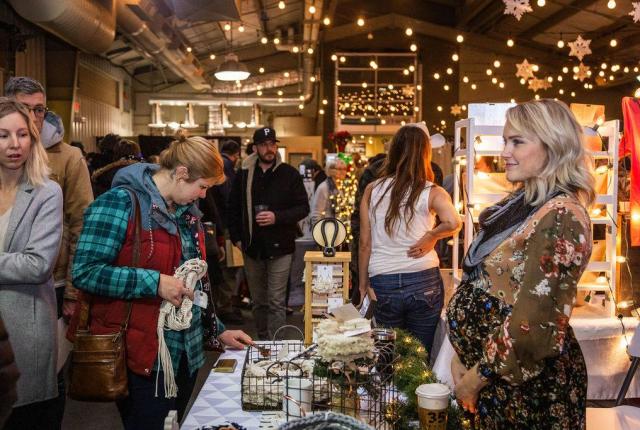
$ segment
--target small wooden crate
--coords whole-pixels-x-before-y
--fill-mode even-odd
[[[347,252],[337,252],[335,257],[325,257],[321,251],[307,251],[304,256],[305,266],[305,308],[304,313],[305,331],[305,344],[312,344],[313,329],[320,320],[323,314],[328,311],[328,301],[329,297],[342,297],[342,302],[347,303],[349,296],[349,289],[350,277],[349,264],[351,260],[351,253]],[[312,291],[312,286],[315,282],[318,265],[333,265],[333,276],[336,287],[334,290],[326,294],[316,293]]]

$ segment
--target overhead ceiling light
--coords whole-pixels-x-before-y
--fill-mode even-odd
[[[329,25],[331,24],[331,21],[329,17],[325,17],[323,20],[323,24],[328,26]]]
[[[285,7],[286,6],[284,1],[279,1],[278,5],[279,9],[284,9]]]
[[[245,64],[239,62],[237,55],[230,53],[225,56],[225,61],[220,65],[215,73],[215,77],[219,80],[226,81],[239,81],[247,79],[250,75],[250,73]]]

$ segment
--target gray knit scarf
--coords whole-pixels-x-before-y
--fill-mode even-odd
[[[463,276],[462,281],[469,281],[477,278],[481,267],[480,263],[502,243],[536,211],[541,206],[534,206],[524,203],[524,190],[520,189],[496,204],[484,210],[479,217],[480,231],[471,244],[463,262]]]

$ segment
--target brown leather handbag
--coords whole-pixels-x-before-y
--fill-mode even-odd
[[[126,314],[117,333],[98,335],[90,333],[88,325],[90,315],[91,299],[90,294],[82,293],[79,305],[79,319],[71,358],[69,395],[73,400],[100,402],[109,402],[128,397],[128,387],[126,353],[126,332],[131,313],[132,301],[127,302]],[[134,203],[135,218],[136,224],[132,267],[138,267],[140,249],[140,233],[141,225],[139,204],[135,193],[131,192]]]

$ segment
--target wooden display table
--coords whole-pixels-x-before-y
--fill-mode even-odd
[[[307,251],[304,256],[305,266],[305,296],[304,319],[305,326],[304,330],[305,338],[305,344],[310,344],[313,340],[313,328],[317,324],[324,314],[328,312],[330,303],[341,299],[341,304],[347,303],[349,296],[349,291],[350,277],[349,264],[351,260],[351,253],[347,252],[337,252],[335,257],[325,257],[321,251]],[[324,273],[330,272],[334,288],[322,293],[314,291],[314,286],[317,285],[319,266]]]

